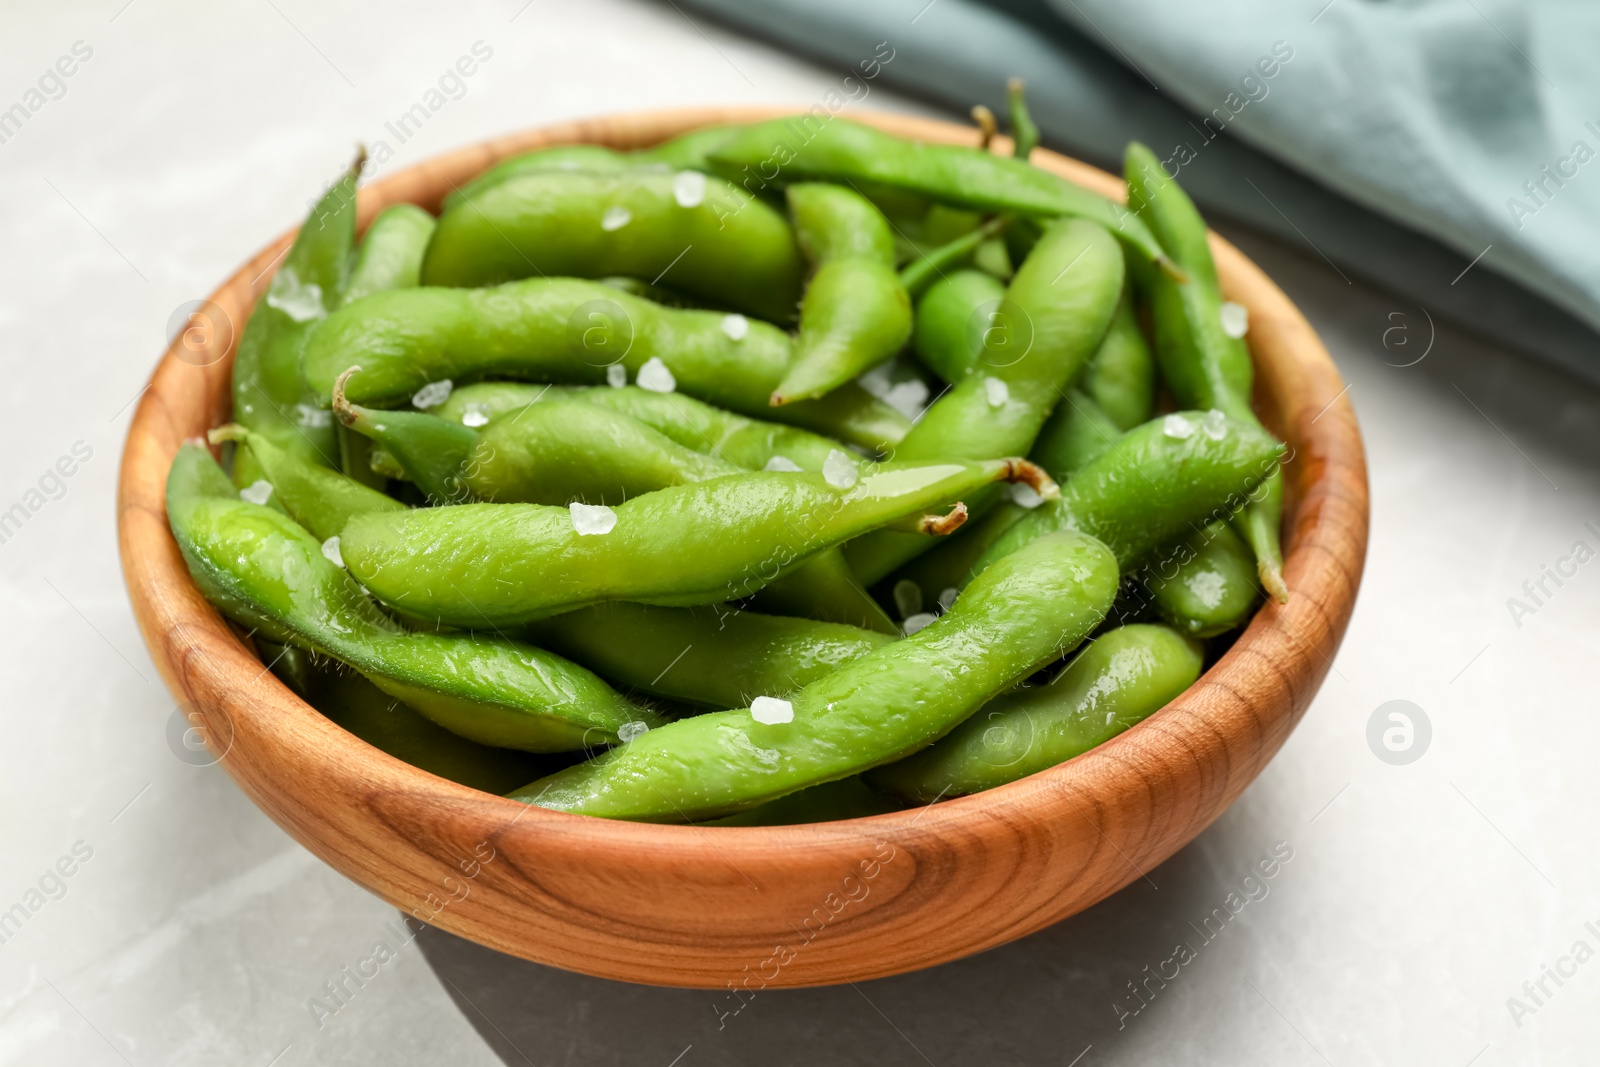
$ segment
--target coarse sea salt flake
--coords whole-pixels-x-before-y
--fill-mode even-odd
[[[601,229],[607,232],[613,232],[627,225],[632,219],[632,213],[627,207],[616,205],[607,209],[603,215],[601,222]]]
[[[448,400],[453,390],[453,382],[449,379],[444,379],[426,384],[413,395],[412,402],[414,407],[424,410],[438,406]]]
[[[1187,439],[1193,435],[1195,427],[1186,417],[1180,414],[1169,414],[1163,420],[1162,429],[1165,436],[1177,439]]]
[[[723,317],[720,324],[722,332],[733,341],[741,341],[747,336],[749,328],[749,320],[741,314],[733,313]]]
[[[321,548],[322,555],[336,566],[343,567],[344,563],[341,552],[340,539],[338,534],[330,537],[322,543]]]
[[[1242,338],[1248,333],[1248,310],[1245,306],[1231,302],[1225,302],[1221,305],[1219,313],[1222,327],[1225,334],[1231,338],[1238,339]]]
[[[985,377],[983,384],[987,401],[990,407],[995,408],[1003,407],[1010,399],[1009,388],[1006,382],[994,377]]]
[[[578,535],[601,535],[609,533],[615,527],[617,520],[616,513],[609,507],[602,505],[589,505],[573,501],[569,506],[573,526]]]
[[[659,357],[652,357],[640,368],[635,382],[642,388],[660,393],[672,393],[676,386],[676,379],[670,370]]]
[[[624,365],[618,363],[607,366],[606,373],[607,384],[614,388],[621,388],[627,385],[627,371]]]
[[[902,628],[907,637],[915,634],[935,621],[938,616],[926,612],[912,615],[904,620]]]
[[[488,424],[490,417],[488,411],[484,405],[477,403],[468,404],[461,418],[462,424],[470,428],[479,428]]]
[[[888,389],[882,398],[885,402],[908,418],[915,418],[923,409],[930,395],[927,384],[919,379],[912,379],[895,384]]]
[[[623,724],[618,730],[618,738],[623,743],[628,743],[648,732],[649,728],[644,721],[633,721]]]
[[[1010,494],[1014,502],[1020,506],[1030,510],[1039,507],[1043,502],[1043,497],[1030,486],[1020,483],[1010,485]]]
[[[770,472],[800,472],[803,468],[787,457],[780,454],[770,457],[762,470]]]
[[[263,505],[267,503],[273,492],[273,486],[267,481],[258,479],[246,488],[239,491],[239,497],[249,503]]]
[[[706,191],[706,175],[696,171],[682,171],[675,175],[673,181],[673,196],[679,207],[688,208],[698,207],[704,200]]]
[[[847,489],[856,485],[859,479],[859,473],[855,461],[845,452],[835,449],[829,452],[823,464],[823,474],[826,482],[835,488]]]
[[[951,609],[959,594],[959,589],[955,587],[949,587],[942,591],[938,599],[938,604],[943,611],[947,612]]]
[[[1227,417],[1223,412],[1217,409],[1211,409],[1207,413],[1201,423],[1201,428],[1208,438],[1215,440],[1222,440],[1227,434]]]
[[[752,718],[763,724],[774,725],[792,722],[795,717],[791,701],[763,696],[753,699],[750,709]]]

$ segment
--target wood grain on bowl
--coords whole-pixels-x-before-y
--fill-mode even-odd
[[[1286,605],[1267,604],[1219,662],[1174,703],[1101,748],[1006,787],[918,810],[834,823],[770,828],[709,828],[638,825],[550,812],[456,786],[388,757],[330,723],[268,674],[195,588],[165,523],[163,479],[180,443],[228,420],[232,347],[220,347],[211,363],[171,348],[160,363],[131,423],[119,480],[120,550],[133,607],[154,661],[179,701],[198,714],[222,765],[260,808],[324,861],[413,916],[501,951],[571,970],[638,982],[708,988],[802,986],[866,979],[935,965],[1021,937],[1088,907],[1150,870],[1203,830],[1240,794],[1282,745],[1324,678],[1350,617],[1365,558],[1368,504],[1363,444],[1339,375],[1309,324],[1272,281],[1230,244],[1212,236],[1225,296],[1248,307],[1261,415],[1294,449],[1287,467],[1286,577],[1294,594]],[[581,141],[641,147],[703,124],[771,117],[782,110],[708,108],[616,116],[528,132],[459,151],[375,181],[359,193],[362,225],[387,205],[406,200],[436,210],[442,197],[496,161],[540,145]],[[285,235],[255,257],[211,297],[238,334],[292,235]],[[899,135],[972,144],[974,131],[935,121],[869,113],[860,117]],[[1110,196],[1121,197],[1120,180],[1057,154],[1038,150],[1034,163]]]

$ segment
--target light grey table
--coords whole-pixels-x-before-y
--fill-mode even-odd
[[[687,19],[670,7],[622,2],[397,4],[363,14],[295,0],[253,0],[226,8],[171,0],[107,0],[0,11],[0,109],[39,99],[20,128],[0,126],[0,342],[3,346],[0,513],[20,502],[28,516],[0,542],[7,733],[0,755],[0,1064],[603,1064],[888,1063],[1488,1065],[1595,1062],[1600,1021],[1600,868],[1591,821],[1600,805],[1595,675],[1600,538],[1600,395],[1428,322],[1426,311],[1347,283],[1311,250],[1238,239],[1307,311],[1340,363],[1367,437],[1373,488],[1372,548],[1358,612],[1327,683],[1283,752],[1224,819],[1171,861],[1105,904],[1023,942],[923,974],[835,989],[762,995],[719,1030],[716,994],[627,987],[517,962],[431,930],[400,947],[394,911],[323,866],[255,810],[220,771],[176,759],[167,736],[174,705],[147,660],[124,597],[112,529],[115,470],[132,403],[165,341],[170,318],[296,218],[359,140],[389,142],[394,168],[511,128],[610,110],[718,101],[819,101],[840,77]],[[1407,766],[1380,761],[1368,743],[1368,719],[1389,700],[1412,701],[1431,723],[1431,744]],[[475,42],[493,54],[402,141],[390,129]],[[309,1003],[384,940],[397,955],[326,1017]],[[1203,923],[1274,846],[1293,856],[1226,925]],[[1184,941],[1194,958],[1132,993]],[[1550,566],[1569,572],[1534,602],[1523,589]],[[868,106],[915,108],[877,89]],[[71,77],[38,80],[64,56]]]

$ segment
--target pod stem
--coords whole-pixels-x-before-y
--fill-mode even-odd
[[[245,441],[248,437],[249,431],[244,427],[236,423],[232,423],[213,428],[206,434],[206,440],[211,444],[218,444],[229,441],[236,442]]]
[[[938,536],[948,536],[963,526],[967,520],[969,513],[965,502],[957,501],[952,506],[948,514],[942,516],[930,514],[922,516],[918,523],[918,532],[925,535]]]
[[[332,396],[332,408],[337,418],[345,427],[353,427],[358,420],[358,414],[345,395],[345,386],[349,379],[361,370],[360,365],[353,365],[340,374],[333,385]]]
[[[1054,500],[1060,498],[1060,487],[1043,468],[1025,459],[1011,458],[1006,460],[1007,466],[1001,480],[1013,483],[1025,484],[1045,500]]]
[[[972,119],[978,125],[980,136],[979,149],[987,151],[998,131],[998,122],[993,112],[986,106],[979,104],[973,106],[970,112]]]

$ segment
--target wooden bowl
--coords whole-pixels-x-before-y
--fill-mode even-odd
[[[1307,321],[1265,274],[1231,245],[1211,236],[1225,294],[1248,308],[1262,417],[1294,450],[1287,467],[1286,575],[1293,594],[1287,605],[1267,605],[1217,664],[1170,706],[1095,751],[1002,788],[917,810],[847,821],[769,829],[641,825],[546,811],[455,785],[388,757],[334,725],[275,680],[195,589],[168,528],[163,501],[164,476],[180,443],[228,420],[233,343],[293,233],[265,248],[210,298],[235,329],[219,334],[212,363],[174,345],[164,356],[132,420],[119,478],[120,551],[134,609],[153,659],[177,698],[196,716],[221,764],[258,806],[300,842],[348,877],[420,920],[516,956],[592,975],[653,984],[725,989],[822,985],[895,974],[949,961],[1029,934],[1098,902],[1160,863],[1206,828],[1249,784],[1281,746],[1325,677],[1350,617],[1365,557],[1369,505],[1362,442],[1339,375]],[[443,195],[497,161],[530,148],[576,141],[638,148],[708,123],[768,118],[781,110],[703,108],[623,115],[544,128],[457,151],[374,182],[359,193],[363,227],[383,207],[406,200],[436,211]],[[874,113],[863,118],[894,133],[935,141],[973,143],[973,130],[935,121]],[[1038,150],[1035,163],[1109,196],[1121,197],[1121,180],[1060,155]]]

